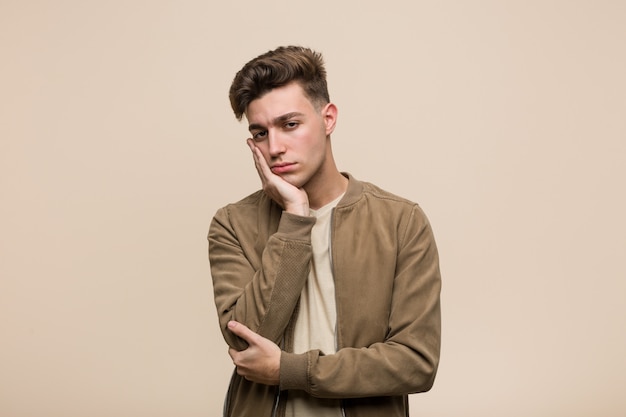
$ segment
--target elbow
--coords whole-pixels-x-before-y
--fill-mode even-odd
[[[436,374],[436,370],[433,370],[433,371],[426,375],[425,376],[425,381],[421,388],[422,389],[418,392],[427,392],[431,390],[434,385]]]
[[[434,385],[438,369],[438,358],[424,358],[422,357],[414,375],[412,391],[409,393],[422,393],[431,390]]]

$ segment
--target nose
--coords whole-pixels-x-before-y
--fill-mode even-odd
[[[268,151],[271,157],[277,157],[284,153],[286,149],[285,145],[284,138],[282,138],[280,133],[275,131],[268,131]]]

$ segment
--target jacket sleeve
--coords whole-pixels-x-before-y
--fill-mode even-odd
[[[297,389],[304,390],[313,396],[327,398],[348,398],[401,395],[426,391],[432,387],[439,362],[441,331],[440,297],[441,283],[438,254],[430,225],[419,207],[415,206],[410,215],[405,232],[400,237],[392,294],[388,333],[386,339],[362,348],[341,348],[335,354],[325,355],[317,350],[296,354],[283,352],[281,356],[281,389]]]
[[[253,265],[253,260],[259,257],[254,251],[255,243],[250,236],[256,238],[256,234],[248,230],[238,230],[233,224],[228,207],[218,210],[211,223],[208,236],[209,248],[209,256],[215,301],[221,330],[226,343],[237,350],[244,350],[247,346],[246,342],[231,333],[227,328],[227,323],[232,319],[244,324],[257,333],[279,344],[295,308],[308,273],[311,254],[310,232],[315,222],[314,218],[298,216],[283,212],[276,233],[270,236],[260,257],[260,261],[260,265]]]

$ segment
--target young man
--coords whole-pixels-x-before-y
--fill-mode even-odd
[[[237,73],[230,90],[231,104],[237,119],[247,118],[251,138],[247,140],[263,189],[217,211],[209,229],[209,254],[215,299],[220,325],[236,370],[230,384],[224,408],[224,416],[243,417],[320,417],[383,417],[408,416],[408,394],[430,390],[434,381],[440,353],[440,276],[437,250],[430,225],[418,205],[339,171],[333,157],[330,138],[337,121],[337,107],[329,101],[322,55],[304,47],[281,47],[251,60]]]

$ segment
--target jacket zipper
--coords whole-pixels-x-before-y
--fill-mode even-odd
[[[331,216],[329,254],[329,258],[331,270],[333,277],[335,281],[335,302],[338,306],[336,291],[336,276],[334,266],[333,250],[334,224],[336,207],[331,211]],[[339,350],[338,325],[339,320],[337,315],[335,326],[335,350],[338,351]],[[345,406],[343,398],[340,402],[340,408],[342,417],[346,417]]]
[[[278,409],[280,401],[280,385],[276,386],[276,391],[273,408],[271,416],[273,417],[277,417]],[[279,347],[282,349],[280,350],[285,350],[286,347],[285,334],[281,339]]]
[[[334,215],[335,209],[332,210],[331,217],[331,229],[329,257],[331,269],[335,277],[334,270],[334,266],[332,252],[333,229],[334,221]],[[277,387],[277,391],[272,412],[272,417],[277,417],[277,413],[280,400],[280,389],[281,388]],[[340,403],[340,408],[342,417],[346,417],[344,402],[342,399]],[[335,339],[336,351],[338,348],[338,338],[337,331],[335,331]],[[284,343],[284,339],[281,344],[282,346]]]
[[[280,389],[278,386],[276,389],[276,393],[275,397],[274,404],[272,412],[272,417],[277,417],[278,405],[279,405],[280,397]]]

